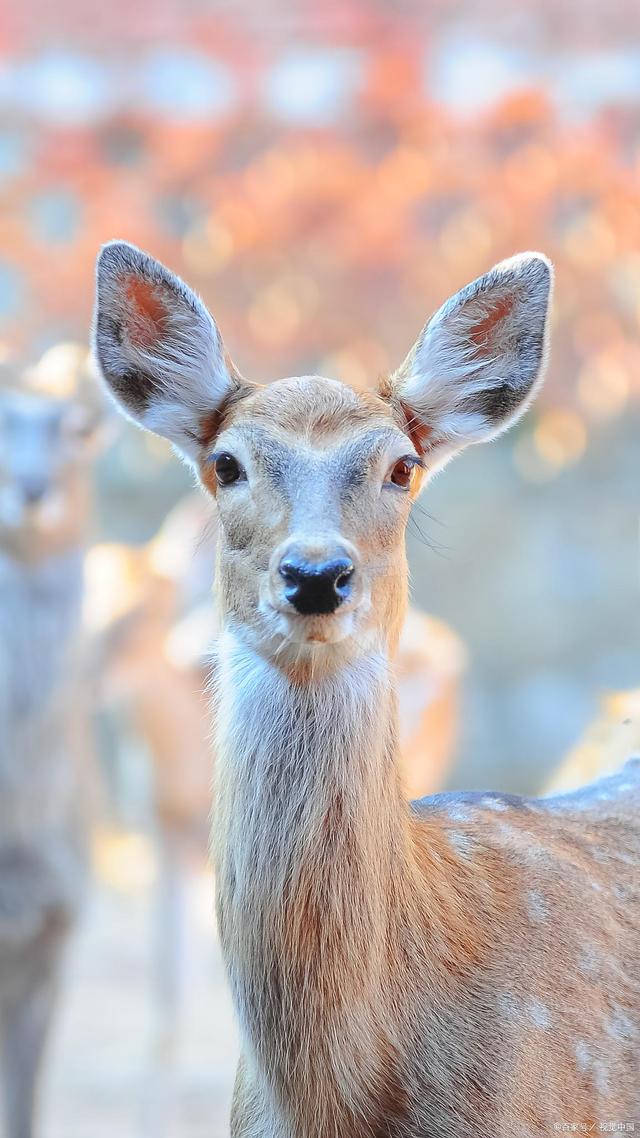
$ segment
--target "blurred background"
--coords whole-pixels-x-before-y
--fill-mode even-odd
[[[97,407],[85,361],[97,248],[113,236],[139,243],[187,279],[211,306],[239,371],[258,381],[315,371],[363,387],[400,363],[428,316],[446,297],[503,257],[527,248],[544,250],[557,265],[551,364],[543,394],[523,423],[492,447],[471,449],[429,488],[416,508],[408,536],[415,610],[405,643],[403,705],[411,790],[486,786],[528,793],[543,790],[567,757],[585,780],[602,749],[620,758],[633,739],[640,705],[640,7],[626,0],[489,0],[485,3],[265,0],[265,4],[156,0],[100,5],[28,1],[0,14],[0,356],[5,386],[91,408],[91,447],[67,465],[95,494],[75,516],[72,540],[88,551],[83,596],[84,700],[93,765],[92,886],[73,948],[43,1090],[40,1131],[43,1138],[223,1135],[236,1050],[235,1031],[213,934],[213,888],[204,853],[210,777],[204,687],[216,522],[193,495],[191,477],[160,441],[127,428]],[[38,557],[49,557],[59,516],[43,502]]]

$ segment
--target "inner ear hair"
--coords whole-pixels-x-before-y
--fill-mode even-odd
[[[132,274],[127,278],[123,278],[122,287],[126,292],[129,303],[126,310],[129,317],[127,331],[130,342],[143,350],[152,348],[161,341],[167,330],[169,318],[169,310],[162,296],[162,285]]]
[[[552,280],[552,267],[541,254],[523,254],[499,264],[448,300],[427,324],[399,370],[382,383],[379,392],[396,410],[419,453],[448,456],[466,445],[488,439],[510,425],[531,401],[543,377],[547,351],[547,317]]]

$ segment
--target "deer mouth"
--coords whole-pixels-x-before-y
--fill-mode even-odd
[[[341,608],[332,613],[306,614],[297,613],[290,606],[269,604],[261,608],[279,639],[296,646],[334,645],[340,643],[354,634],[357,608],[352,606]]]
[[[302,618],[304,624],[300,628],[300,620],[298,616],[296,623],[298,631],[298,639],[310,644],[333,644],[338,643],[347,638],[353,632],[354,620],[354,615],[351,611],[340,614],[320,615]]]

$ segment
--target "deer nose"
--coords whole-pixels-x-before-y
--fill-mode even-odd
[[[354,566],[351,560],[344,556],[321,562],[313,562],[288,556],[283,559],[279,566],[279,572],[285,583],[285,597],[300,615],[316,615],[333,613],[351,594]]]

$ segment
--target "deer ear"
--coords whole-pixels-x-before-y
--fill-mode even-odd
[[[448,300],[427,324],[401,368],[385,382],[381,392],[404,418],[407,429],[431,468],[439,466],[464,446],[490,439],[514,423],[530,403],[542,382],[548,347],[547,320],[552,283],[552,265],[539,253],[526,253],[502,262]]]
[[[112,242],[104,246],[97,261],[97,293],[94,320],[94,352],[100,370],[110,392],[121,409],[139,425],[169,439],[186,458],[197,460],[225,403],[240,384],[236,370],[227,364],[222,339],[212,318],[195,293],[159,262],[127,242]]]

